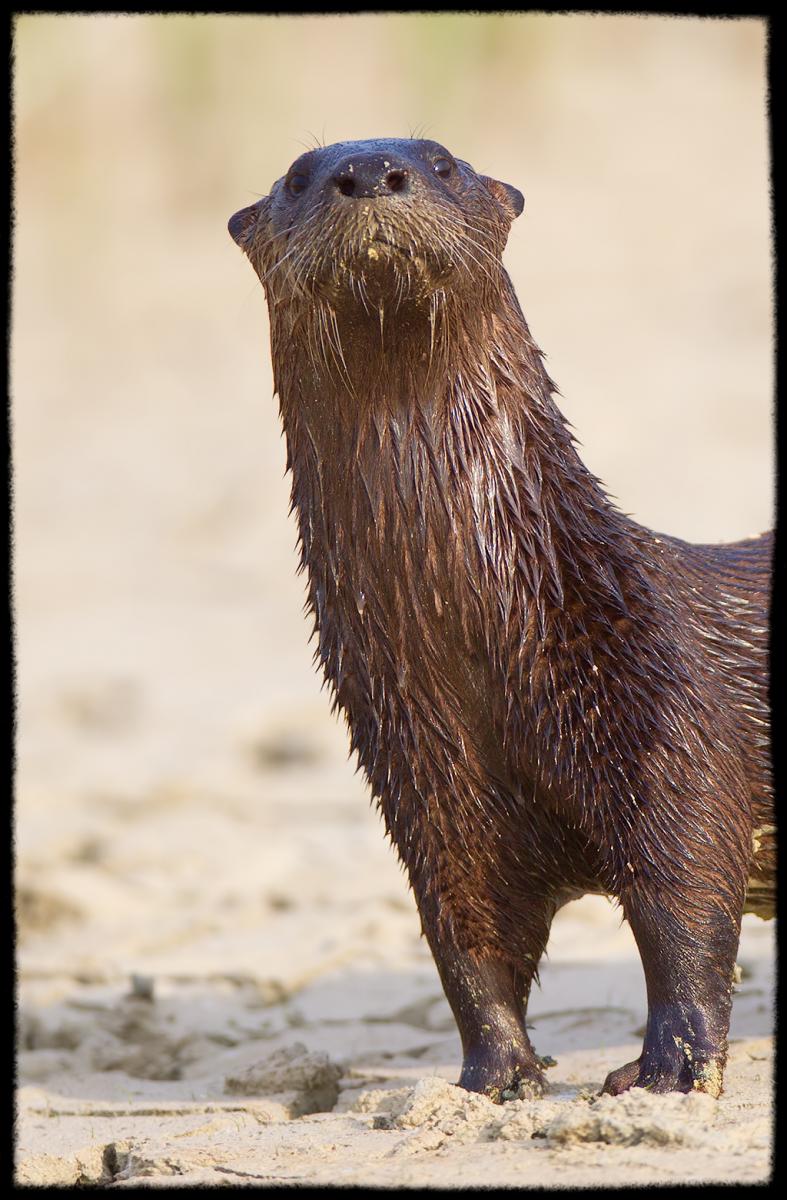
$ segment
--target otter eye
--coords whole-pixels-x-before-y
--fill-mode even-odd
[[[298,196],[305,190],[308,184],[308,179],[303,173],[294,173],[287,181],[287,188],[291,195]]]
[[[438,176],[445,179],[451,175],[453,170],[453,164],[446,158],[442,157],[435,160],[433,164],[433,169]]]

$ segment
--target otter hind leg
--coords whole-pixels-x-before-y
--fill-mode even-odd
[[[675,908],[668,909],[651,895],[640,893],[637,898],[623,901],[641,956],[647,985],[648,1015],[641,1057],[610,1073],[601,1090],[616,1095],[635,1085],[657,1093],[702,1091],[718,1097],[722,1091],[731,1005],[732,981],[740,929],[742,898],[731,904],[729,896],[705,895],[697,909],[687,905],[680,914]]]
[[[424,931],[429,942],[446,995],[456,1019],[462,1041],[463,1061],[458,1086],[486,1095],[498,1104],[508,1099],[540,1096],[545,1091],[544,1062],[532,1047],[525,1023],[525,1016],[530,987],[547,940],[555,902],[540,899],[532,905],[529,921],[517,946],[519,966],[514,967],[491,946],[480,951],[460,948],[454,938],[446,937],[436,919],[436,914],[430,904],[419,905]]]

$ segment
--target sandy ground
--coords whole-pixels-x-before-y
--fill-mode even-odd
[[[641,972],[629,932],[605,900],[585,898],[559,915],[530,1013],[536,1049],[557,1059],[545,1100],[499,1106],[454,1088],[461,1057],[458,1036],[427,949],[418,937],[416,914],[372,813],[359,821],[360,796],[327,805],[289,799],[266,805],[172,792],[132,805],[119,796],[83,806],[61,827],[50,808],[38,855],[23,862],[23,925],[30,927],[22,949],[18,1180],[33,1183],[356,1183],[405,1186],[507,1186],[763,1180],[770,1154],[772,944],[770,925],[746,917],[725,1095],[717,1102],[704,1096],[654,1097],[640,1090],[624,1099],[596,1097],[606,1072],[637,1055],[645,1012]]]
[[[646,1011],[642,972],[630,932],[607,901],[585,898],[559,914],[530,1013],[536,1049],[557,1059],[544,1100],[496,1106],[455,1089],[461,1046],[407,888],[312,668],[269,363],[264,302],[250,270],[224,232],[227,217],[280,173],[299,148],[270,146],[275,168],[250,165],[259,117],[231,93],[233,78],[264,62],[265,41],[216,41],[226,71],[211,103],[237,104],[213,138],[170,136],[142,28],[118,22],[50,28],[51,70],[40,44],[24,40],[18,49],[17,214],[12,356],[18,733],[15,825],[19,924],[17,1180],[28,1183],[149,1184],[357,1183],[406,1186],[601,1185],[763,1180],[769,1172],[772,1062],[773,925],[745,918],[724,1096],[597,1098],[605,1074],[638,1054]],[[695,540],[729,540],[771,525],[771,349],[765,132],[757,34],[684,37],[665,24],[640,56],[641,26],[627,25],[621,49],[598,24],[549,41],[555,77],[536,76],[530,95],[543,129],[500,127],[495,145],[467,129],[432,129],[461,155],[525,188],[529,207],[514,231],[506,262],[591,467],[638,520]],[[368,129],[337,81],[328,134],[353,137],[406,128],[404,116],[380,108]],[[223,152],[225,164],[249,156],[231,177],[199,168]],[[364,63],[386,62],[387,41],[369,37]]]

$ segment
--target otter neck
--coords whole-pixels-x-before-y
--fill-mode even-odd
[[[636,563],[637,528],[613,508],[596,480],[583,465],[552,395],[554,389],[507,278],[498,303],[468,313],[448,299],[435,311],[424,308],[382,327],[376,313],[353,322],[322,312],[304,337],[293,329],[273,330],[275,370],[293,478],[293,505],[299,512],[303,557],[311,572],[324,560],[337,579],[351,538],[351,559],[366,555],[369,572],[390,568],[397,541],[415,558],[435,565],[430,585],[439,586],[440,576],[465,593],[457,602],[479,629],[496,606],[526,633],[543,639],[557,619],[564,624],[573,612],[585,628],[597,609],[605,622],[626,617],[630,588],[644,584]]]

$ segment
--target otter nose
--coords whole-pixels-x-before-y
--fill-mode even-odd
[[[386,158],[377,156],[366,158],[355,156],[345,160],[333,174],[330,182],[342,195],[353,198],[374,197],[389,195],[407,190],[409,182],[409,172],[405,166]]]

